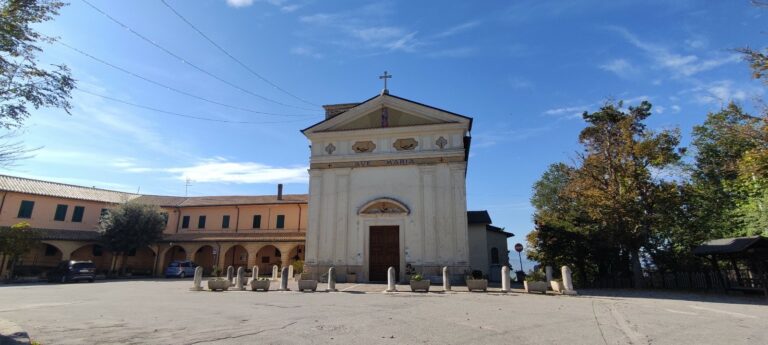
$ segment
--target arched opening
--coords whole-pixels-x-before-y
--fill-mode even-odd
[[[128,252],[125,258],[125,272],[132,275],[147,276],[152,274],[153,266],[155,262],[155,253],[150,247],[144,247]]]
[[[215,264],[213,251],[213,247],[208,245],[204,245],[197,250],[194,257],[194,262],[199,266],[203,267],[203,271],[204,275],[209,275],[211,272]]]
[[[19,276],[40,276],[46,273],[51,269],[57,266],[62,259],[63,253],[58,247],[47,243],[39,243],[31,250],[22,256],[20,262],[14,266],[14,275]],[[5,269],[10,269],[11,264],[9,259],[6,257],[5,264]]]
[[[240,267],[245,267],[247,270],[248,258],[248,252],[244,247],[239,245],[235,245],[227,250],[224,257],[224,269],[232,265],[236,270]]]
[[[180,246],[173,246],[167,250],[165,254],[164,260],[164,264],[161,269],[161,273],[169,266],[171,262],[175,261],[179,261],[186,260],[187,255],[185,249]]]
[[[362,215],[375,215],[398,214],[410,214],[410,210],[406,205],[402,203],[397,200],[389,198],[382,198],[373,200],[365,204],[359,208],[358,213]]]
[[[295,261],[299,260],[304,261],[304,257],[305,247],[304,245],[298,245],[292,249],[289,255],[289,260],[290,260],[289,264],[291,264]]]
[[[112,263],[113,256],[111,252],[107,250],[102,246],[97,244],[91,244],[79,248],[71,253],[71,259],[78,261],[93,261],[97,274],[105,274],[110,270]]]
[[[497,248],[496,247],[492,247],[494,248],[491,248],[491,264],[499,264],[499,252]]]
[[[276,265],[281,268],[281,254],[280,250],[275,247],[271,245],[267,245],[259,250],[256,255],[256,264],[259,268],[259,275],[272,275],[272,267]]]

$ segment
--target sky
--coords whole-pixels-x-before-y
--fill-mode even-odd
[[[77,81],[70,115],[58,109],[36,109],[17,135],[29,147],[39,148],[33,156],[0,173],[145,194],[180,195],[184,196],[274,194],[278,183],[286,183],[286,193],[308,193],[308,141],[299,131],[324,118],[320,105],[363,101],[379,93],[383,85],[378,78],[385,70],[393,75],[388,87],[392,94],[474,118],[467,182],[469,210],[489,210],[495,225],[514,233],[509,249],[532,229],[531,186],[552,162],[572,162],[579,148],[578,133],[584,126],[580,113],[597,109],[608,100],[621,100],[630,105],[649,99],[654,111],[648,122],[650,129],[679,128],[687,146],[692,128],[732,99],[750,110],[768,88],[751,78],[748,66],[733,49],[747,46],[766,47],[768,10],[754,7],[746,0],[718,1],[668,0],[498,1],[372,1],[253,0],[185,1],[135,1],[73,0],[54,20],[37,26],[41,32],[61,38],[59,43],[45,46],[40,58],[43,64],[67,64]]]

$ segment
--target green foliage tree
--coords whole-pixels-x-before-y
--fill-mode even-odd
[[[117,207],[109,211],[101,221],[102,241],[105,247],[112,251],[116,257],[121,257],[124,267],[125,257],[129,252],[146,247],[160,240],[166,224],[166,216],[159,207],[150,205],[128,202]]]
[[[40,107],[54,107],[64,109],[68,114],[71,107],[69,101],[71,92],[76,85],[66,65],[53,65],[49,70],[38,66],[38,54],[43,51],[38,44],[55,42],[56,38],[45,35],[35,30],[32,25],[51,20],[65,4],[60,1],[34,0],[5,0],[0,3],[0,126],[7,128],[18,127],[29,114],[29,105],[36,109]]]
[[[10,262],[8,273],[8,278],[11,279],[14,277],[14,272],[15,264],[22,255],[30,251],[33,247],[39,243],[38,237],[35,231],[31,227],[29,223],[22,222],[9,227],[0,227],[0,254],[2,254],[2,260],[0,260],[0,265],[6,265],[6,262]]]

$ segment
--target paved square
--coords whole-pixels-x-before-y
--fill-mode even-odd
[[[768,308],[764,299],[626,291],[583,291],[591,295],[578,297],[531,295],[520,293],[409,293],[383,294],[384,285],[360,285],[338,284],[339,293],[259,292],[190,292],[191,280],[133,280],[59,285],[52,284],[0,286],[0,317],[19,324],[29,332],[32,338],[46,344],[321,344],[326,343],[349,344],[715,344],[768,344]]]

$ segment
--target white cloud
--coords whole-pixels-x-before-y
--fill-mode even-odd
[[[528,89],[532,89],[534,88],[534,84],[530,81],[526,79],[518,77],[512,77],[507,80],[513,89],[521,90]]]
[[[657,68],[665,69],[677,76],[690,77],[702,72],[714,69],[725,64],[734,63],[741,61],[741,57],[737,54],[733,53],[727,54],[720,54],[704,59],[694,55],[685,55],[674,52],[667,48],[660,45],[643,41],[626,29],[618,27],[610,28],[620,33],[628,42],[646,53],[654,62]]]
[[[163,169],[166,171],[175,174],[175,178],[182,180],[190,179],[194,181],[203,183],[207,182],[218,183],[307,183],[308,179],[307,166],[291,167],[276,167],[254,162],[231,162],[221,158],[216,158],[202,161],[192,166],[175,168]]]
[[[693,99],[697,102],[703,104],[709,104],[722,105],[731,101],[744,101],[751,97],[760,96],[765,91],[761,88],[745,85],[737,85],[731,80],[721,80],[714,82],[703,84],[682,92],[684,94],[691,94]]]
[[[478,21],[469,21],[449,28],[432,36],[435,38],[443,38],[455,35],[469,30],[477,26],[481,23]]]
[[[287,0],[227,0],[227,4],[232,7],[238,8],[251,6],[256,2],[262,2],[277,7],[282,11],[288,13],[293,12],[301,8],[301,5],[295,4],[286,5]]]
[[[675,113],[679,113],[681,111],[681,107],[678,105],[673,105],[670,107],[672,112]]]
[[[615,59],[599,66],[602,69],[613,73],[619,76],[619,77],[626,78],[636,74],[637,70],[630,62],[624,59]]]
[[[592,106],[588,105],[583,105],[581,106],[573,106],[554,108],[544,111],[545,116],[546,115],[562,117],[566,119],[573,119],[580,118],[585,111]]]
[[[305,46],[297,46],[292,48],[291,47],[290,53],[296,55],[301,56],[305,56],[314,58],[318,59],[323,58],[323,54],[316,52],[314,48]]]
[[[254,0],[227,0],[227,4],[232,7],[237,7],[235,8],[251,6],[253,4]]]

